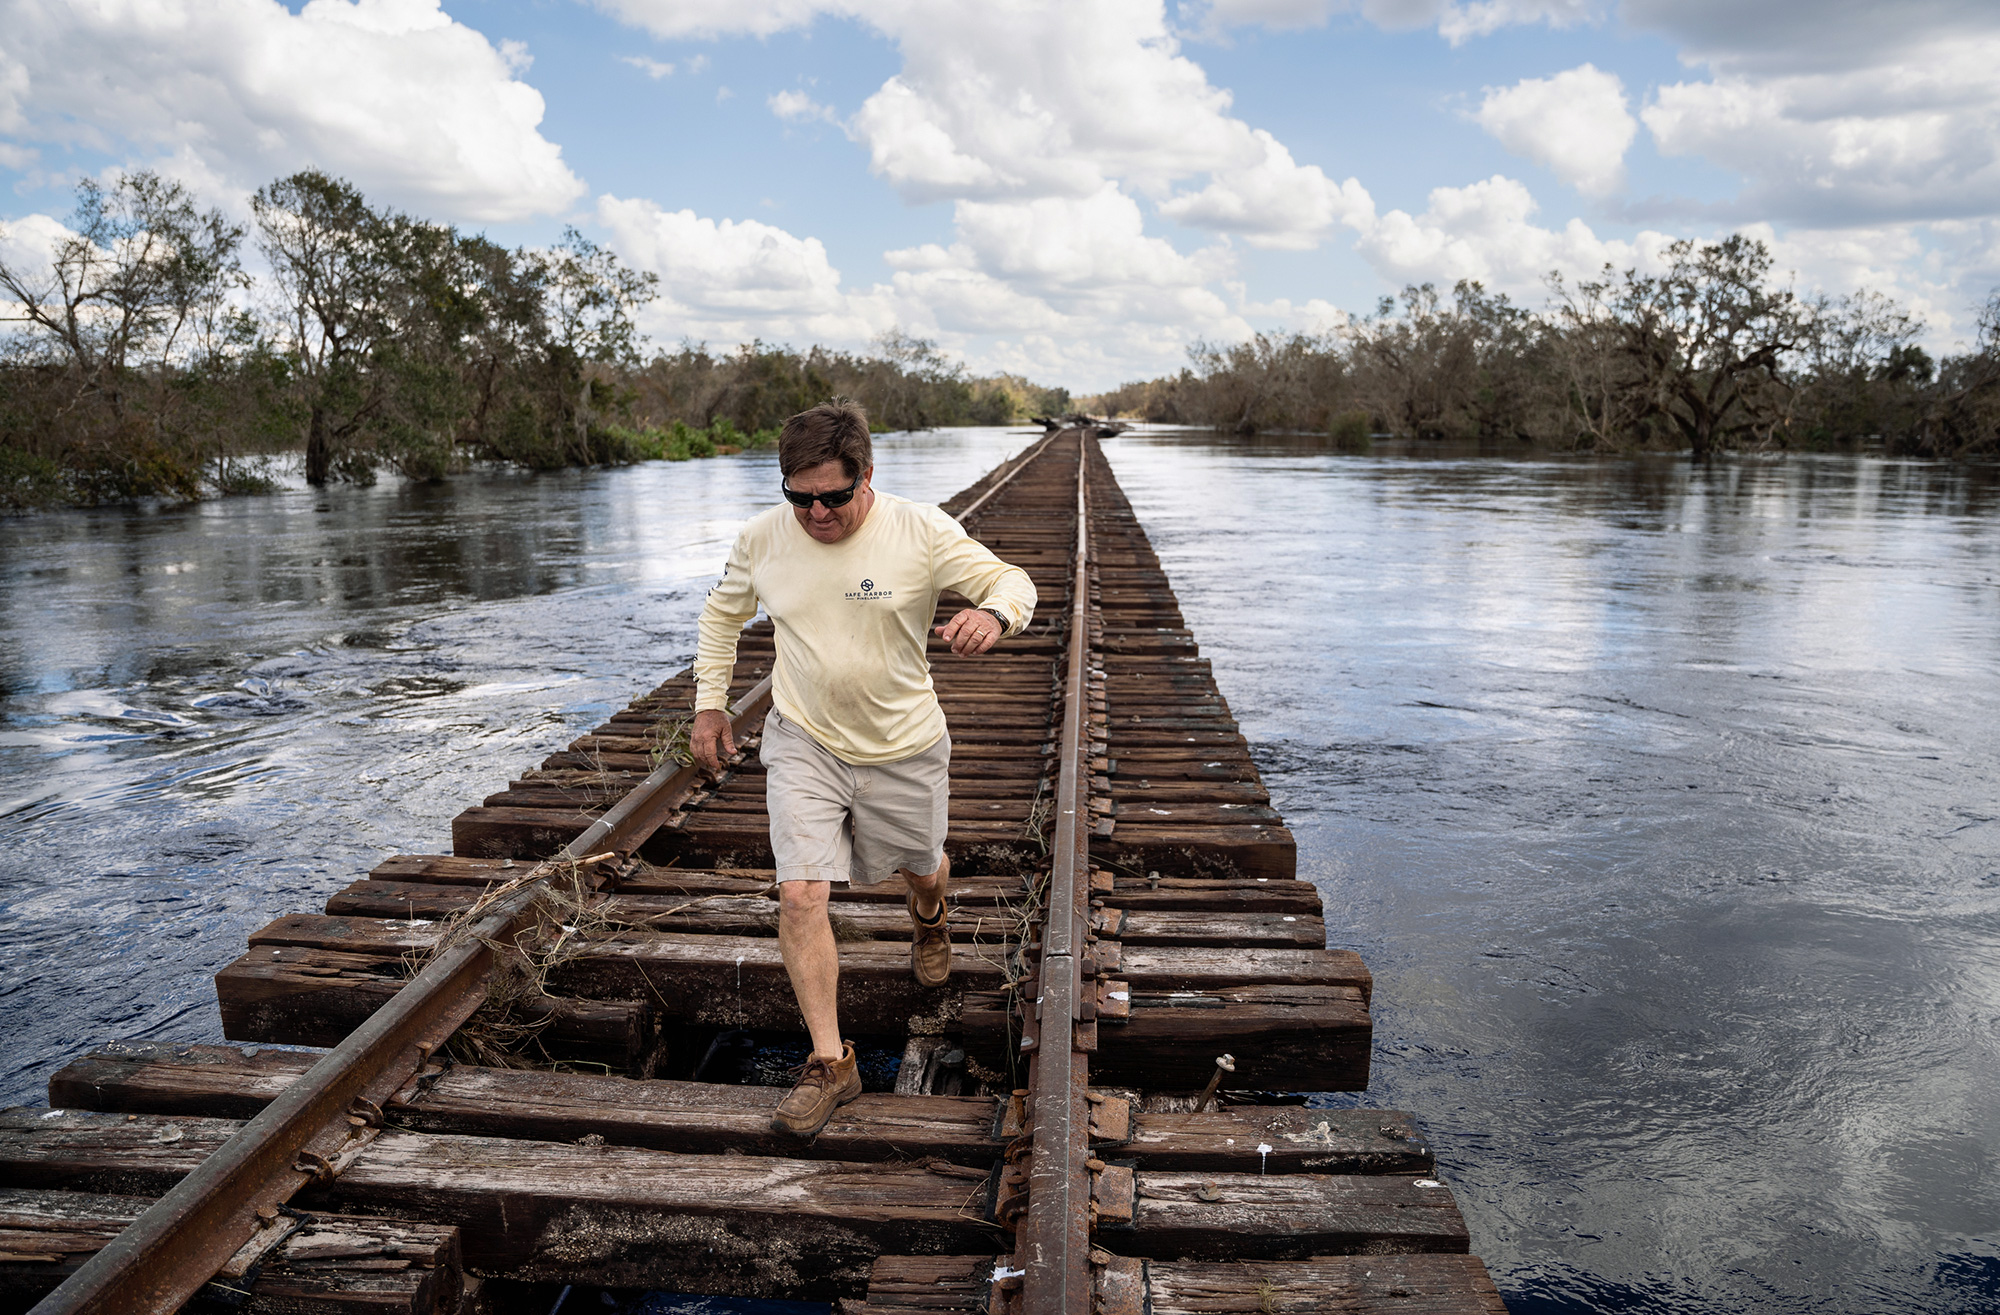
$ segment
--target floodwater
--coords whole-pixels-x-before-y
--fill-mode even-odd
[[[1703,472],[1666,459],[1519,460],[1330,454],[1309,443],[1220,444],[1204,436],[1140,433],[1106,445],[1299,842],[1302,872],[1326,893],[1331,942],[1363,953],[1377,976],[1374,1086],[1356,1100],[1414,1110],[1428,1127],[1482,1254],[1515,1312],[1970,1312],[2000,1309],[2000,470],[1843,457],[1731,463]],[[40,1100],[49,1069],[92,1043],[120,1037],[216,1038],[209,977],[265,919],[314,906],[388,852],[446,848],[451,815],[689,659],[695,613],[736,525],[775,493],[772,458],[754,454],[678,465],[284,494],[180,509],[42,514],[0,524],[0,1103]],[[924,499],[946,496],[1028,440],[992,429],[882,438],[878,484]]]

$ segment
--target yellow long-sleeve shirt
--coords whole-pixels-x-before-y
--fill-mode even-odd
[[[1005,617],[1009,636],[1024,630],[1036,607],[1036,589],[1025,571],[1003,562],[940,508],[879,492],[863,524],[833,544],[823,544],[805,533],[788,504],[780,504],[750,520],[735,541],[721,582],[711,590],[699,620],[696,710],[725,709],[739,632],[763,605],[777,631],[773,697],[779,711],[844,761],[863,766],[896,761],[931,748],[946,731],[933,687],[925,646],[940,592],[950,588]]]

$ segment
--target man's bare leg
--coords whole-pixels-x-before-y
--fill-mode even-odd
[[[830,883],[823,881],[794,880],[780,883],[780,951],[811,1039],[814,1056],[831,1061],[841,1059],[844,1049],[837,1022],[838,954],[828,915]]]
[[[909,888],[913,894],[916,914],[926,922],[934,921],[944,903],[950,869],[949,855],[944,854],[936,871],[920,875],[903,870]]]

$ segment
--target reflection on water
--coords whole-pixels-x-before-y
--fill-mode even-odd
[[[1343,457],[1278,444],[1224,452],[1205,440],[1137,436],[1112,444],[1112,459],[1299,841],[1302,867],[1326,894],[1332,943],[1361,951],[1377,975],[1375,1086],[1362,1100],[1417,1110],[1430,1126],[1481,1252],[1515,1311],[2000,1311],[2000,518],[2000,473],[1845,458],[1693,469],[1674,461],[1517,462]]]
[[[1417,1110],[1430,1125],[1481,1252],[1517,1311],[1993,1311],[2000,1296],[2000,480],[1994,472],[1840,457],[1692,470],[1669,460],[1534,462],[1329,455],[1311,443],[1221,447],[1201,436],[1131,435],[1106,444],[1324,893],[1334,942],[1363,952],[1377,975],[1375,1088],[1359,1099]],[[699,601],[741,519],[773,497],[770,457],[249,499],[162,512],[98,511],[0,521],[0,1011],[0,1099],[37,1101],[50,1066],[114,1036],[215,1037],[210,975],[268,917],[313,907],[388,851],[447,846],[449,817],[688,659]],[[998,430],[882,439],[881,484],[922,498],[948,495],[1027,440]]]

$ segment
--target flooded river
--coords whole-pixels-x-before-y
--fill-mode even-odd
[[[1326,899],[1331,943],[1362,952],[1377,975],[1375,1086],[1357,1098],[1419,1113],[1510,1309],[1519,1312],[1991,1312],[2000,1303],[2000,471],[1850,458],[1731,463],[1706,472],[1661,459],[1548,461],[1329,454],[1310,444],[1221,445],[1203,436],[1137,434],[1106,446]],[[40,1102],[48,1070],[94,1041],[220,1036],[209,978],[271,916],[312,908],[388,852],[448,849],[449,817],[690,659],[696,611],[740,520],[774,498],[774,459],[754,454],[678,465],[294,493],[163,510],[101,510],[0,520],[0,1102]],[[922,499],[948,495],[1029,440],[978,430],[880,438],[878,485]]]

